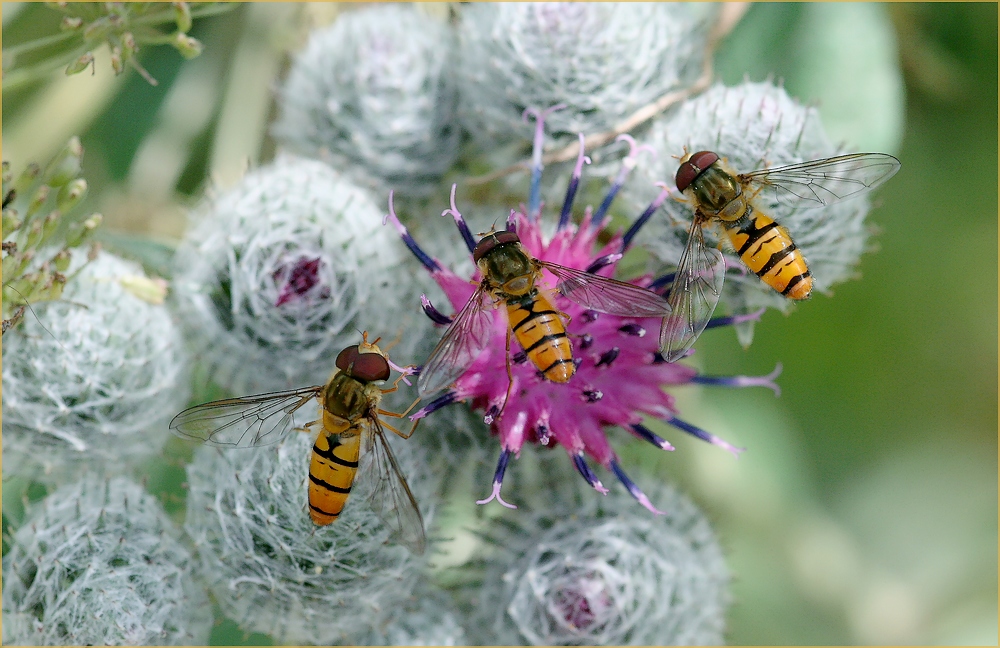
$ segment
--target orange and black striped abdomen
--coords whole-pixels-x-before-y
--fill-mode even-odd
[[[510,328],[518,342],[529,358],[545,378],[553,382],[566,383],[575,372],[572,355],[572,348],[564,325],[551,301],[541,294],[534,291],[534,293],[519,300],[513,299],[506,301]]]
[[[325,426],[314,444],[309,473],[309,510],[312,521],[317,525],[323,526],[333,523],[341,512],[349,496],[358,468],[361,439],[361,422],[345,425],[346,421],[337,425]],[[324,413],[324,418],[328,419],[331,415]]]
[[[722,222],[733,245],[743,262],[766,283],[783,295],[791,299],[802,300],[810,296],[812,288],[811,275],[805,260],[785,228],[781,226],[768,216],[749,206],[743,216],[732,222]]]

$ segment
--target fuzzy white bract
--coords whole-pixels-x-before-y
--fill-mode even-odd
[[[460,130],[454,119],[456,92],[452,69],[454,35],[444,20],[429,15],[418,6],[383,5],[344,11],[331,26],[313,33],[306,48],[296,56],[280,94],[281,115],[272,130],[279,142],[293,151],[330,160],[349,172],[356,181],[386,189],[393,188],[410,193],[420,191],[443,174],[457,157]]]
[[[707,519],[689,500],[668,485],[651,488],[650,495],[666,513],[656,518],[634,505],[627,494],[614,489],[600,499],[564,469],[561,462],[543,460],[535,496],[522,510],[506,513],[487,528],[487,551],[478,558],[474,616],[468,627],[478,633],[472,640],[494,644],[567,645],[717,645],[723,643],[724,620],[728,599],[729,576],[721,550]]]
[[[815,108],[802,105],[787,95],[784,89],[769,82],[756,83],[746,82],[734,87],[716,85],[654,122],[641,140],[657,152],[656,159],[635,169],[636,180],[627,187],[635,205],[646,204],[655,191],[650,188],[653,182],[664,181],[671,185],[686,147],[688,153],[707,149],[716,153],[739,173],[830,157],[847,152],[829,142]],[[809,265],[818,292],[853,277],[862,253],[866,250],[871,229],[864,221],[872,206],[869,198],[857,197],[827,206],[809,203],[803,209],[768,203],[759,195],[755,204],[787,229]],[[690,205],[668,199],[638,240],[666,265],[675,266],[685,245],[692,214]],[[747,313],[766,306],[787,312],[793,303],[749,273],[728,272],[722,300],[736,313]],[[706,243],[715,244],[721,232],[710,226],[706,231]],[[743,267],[730,248],[725,248],[731,268]],[[754,324],[750,321],[742,326],[744,334]]]
[[[163,432],[170,419],[188,399],[187,358],[178,329],[166,307],[139,297],[129,283],[146,277],[140,266],[103,252],[67,284],[61,300],[36,305],[31,313],[26,313],[21,326],[3,335],[3,430],[4,478],[15,475],[62,483],[84,471],[120,472],[127,466],[157,453],[168,438]]]
[[[350,644],[358,645],[385,646],[460,646],[469,645],[464,628],[459,620],[464,618],[449,594],[426,581],[422,581],[408,599],[395,608],[388,621],[374,626],[371,630],[351,638]]]
[[[13,535],[11,551],[3,558],[3,644],[8,645],[206,645],[213,623],[212,608],[205,591],[194,581],[192,556],[158,502],[138,485],[120,476],[109,481],[91,476],[51,493]]]
[[[344,347],[357,343],[361,330],[384,338],[383,348],[418,318],[408,274],[401,267],[402,245],[389,228],[382,227],[382,212],[370,194],[322,162],[282,155],[274,163],[248,174],[242,182],[199,210],[175,258],[175,292],[178,309],[198,358],[209,370],[211,379],[239,396],[324,383],[332,372],[334,359]],[[410,361],[409,337],[392,352],[402,365]]]
[[[295,433],[277,447],[243,450],[200,449],[189,466],[186,529],[199,550],[200,573],[210,587],[224,613],[246,630],[266,633],[283,643],[328,644],[346,642],[351,635],[385,624],[409,596],[421,576],[426,561],[388,540],[388,531],[365,501],[372,486],[366,473],[365,457],[344,511],[336,523],[323,527],[314,526],[306,509],[309,463],[312,444],[310,435]],[[398,443],[396,455],[428,525],[433,517],[438,477],[425,469],[424,456],[413,443]]]
[[[558,140],[608,130],[632,113],[670,91],[693,81],[701,71],[706,36],[718,9],[714,5],[698,3],[487,3],[462,5],[458,29],[461,47],[458,60],[460,120],[472,136],[486,141],[522,139],[524,131],[522,112],[527,108],[545,108],[563,103],[567,108],[548,117],[548,131]]]

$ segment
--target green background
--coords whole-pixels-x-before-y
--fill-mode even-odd
[[[765,374],[781,361],[780,399],[763,390],[690,389],[677,395],[686,419],[748,449],[737,462],[727,453],[670,433],[678,451],[664,456],[629,447],[627,461],[680,483],[715,521],[735,574],[728,640],[735,644],[997,643],[997,4],[844,5],[762,4],[753,7],[719,50],[716,69],[725,83],[781,77],[791,95],[816,103],[830,131],[863,148],[894,153],[903,168],[878,194],[879,207],[871,213],[879,249],[861,260],[861,280],[839,285],[833,298],[819,294],[789,316],[766,312],[749,351],[740,348],[731,330],[710,331],[699,341],[698,362],[709,375]],[[17,170],[28,160],[47,160],[72,133],[82,135],[90,209],[106,214],[105,239],[141,252],[165,273],[166,256],[152,242],[172,242],[183,232],[185,211],[214,180],[224,184],[274,153],[265,128],[273,112],[271,91],[287,62],[286,53],[303,43],[307,24],[329,21],[333,11],[323,6],[259,5],[196,21],[191,33],[206,45],[202,57],[186,62],[170,47],[144,47],[139,59],[160,84],[154,88],[132,71],[116,79],[100,56],[96,70],[67,79],[60,73],[3,93],[3,155]],[[3,4],[4,48],[57,30],[59,15],[42,5]],[[180,512],[179,465],[151,467],[150,484],[175,514]],[[228,621],[213,633],[214,643],[267,642],[262,635],[245,636]],[[6,511],[17,504],[5,491]]]

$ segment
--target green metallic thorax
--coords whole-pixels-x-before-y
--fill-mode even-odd
[[[381,395],[381,390],[374,384],[359,380],[339,370],[326,386],[323,392],[323,405],[325,410],[334,415],[353,421],[369,413],[371,409],[377,408]]]
[[[487,253],[478,262],[479,267],[489,286],[493,290],[498,290],[506,295],[517,297],[527,295],[533,291],[537,270],[535,264],[529,255],[525,252],[520,243],[507,243],[498,246]]]
[[[741,187],[733,176],[719,167],[717,162],[700,174],[691,184],[689,190],[693,192],[698,205],[712,216],[727,221],[733,221],[741,217],[747,209],[747,203],[743,196]]]

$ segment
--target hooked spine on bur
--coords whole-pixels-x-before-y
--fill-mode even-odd
[[[449,317],[422,295],[421,308],[437,324],[449,327],[440,345],[474,312],[480,339],[466,346],[461,366],[451,375],[441,373],[433,363],[441,354],[433,354],[420,373],[425,385],[429,366],[433,389],[423,389],[420,394],[428,396],[445,389],[410,418],[419,419],[456,402],[468,400],[500,439],[501,447],[490,495],[481,504],[495,499],[510,507],[499,495],[510,457],[519,453],[525,442],[564,446],[578,473],[596,490],[606,490],[586,460],[587,455],[615,475],[633,497],[654,513],[660,513],[624,471],[603,430],[609,426],[619,426],[663,451],[674,447],[641,425],[647,415],[737,454],[741,450],[677,417],[673,397],[663,391],[662,386],[694,383],[698,377],[695,368],[664,362],[656,337],[643,334],[660,328],[665,300],[649,289],[658,281],[645,274],[627,283],[609,279],[639,232],[670,194],[666,186],[625,233],[613,234],[603,247],[594,250],[609,209],[641,150],[628,135],[621,138],[629,143],[630,151],[597,212],[588,209],[578,227],[569,218],[586,159],[580,151],[554,236],[546,238],[540,228],[541,149],[545,112],[531,111],[537,117],[529,204],[522,210],[512,210],[505,231],[491,233],[475,243],[455,203],[453,187],[451,207],[442,214],[452,216],[478,268],[471,281],[458,276],[422,250],[394,213],[391,192],[387,220],[395,227],[404,242],[446,294],[457,314]],[[483,261],[506,248],[518,250],[529,262],[537,263],[542,284],[556,277],[554,310],[567,314],[566,341],[570,345],[573,373],[566,383],[544,379],[535,363],[526,362],[532,353],[507,346],[515,321],[494,314],[486,302],[470,309],[470,302],[483,294],[484,276],[493,270]],[[629,315],[609,314],[599,298],[619,290],[643,304]],[[713,384],[746,385],[745,380],[758,380],[752,384],[773,385],[768,379],[721,379]],[[736,318],[720,318],[711,325],[731,324]],[[659,286],[670,284],[669,279],[659,278]]]

